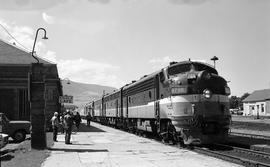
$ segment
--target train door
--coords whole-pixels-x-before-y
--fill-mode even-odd
[[[94,117],[94,111],[95,107],[94,109],[95,105],[93,100],[92,105],[90,109],[91,111],[91,117]]]
[[[120,117],[122,120],[123,116],[123,91],[122,93],[123,89],[121,87],[120,94]]]
[[[119,107],[118,102],[118,98],[115,102],[115,106],[116,114],[116,118],[120,117],[119,116],[119,112],[118,105]]]
[[[159,84],[159,75],[156,75],[155,78],[154,82],[155,84],[155,108],[154,106],[155,111],[156,125],[156,131],[159,132],[160,132],[160,106],[159,101],[160,97]]]
[[[126,97],[126,118],[128,118],[128,106],[129,108],[128,104],[130,99],[127,95]]]
[[[155,80],[155,114],[156,118],[160,119],[159,118],[160,114],[159,103],[160,96],[159,85],[159,75],[156,75]]]

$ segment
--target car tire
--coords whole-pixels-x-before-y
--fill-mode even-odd
[[[12,136],[12,137],[15,142],[21,142],[25,140],[26,136],[26,135],[25,131],[21,130],[19,130],[15,132]]]

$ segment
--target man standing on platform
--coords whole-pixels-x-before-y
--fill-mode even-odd
[[[55,112],[54,115],[51,120],[52,124],[53,132],[53,141],[57,142],[57,136],[59,123],[58,114],[59,113]]]
[[[71,111],[67,111],[66,115],[64,116],[64,120],[65,136],[65,144],[72,144],[70,141],[72,128],[73,122],[70,112]]]
[[[91,116],[89,111],[87,115],[86,114],[87,126],[90,126]]]

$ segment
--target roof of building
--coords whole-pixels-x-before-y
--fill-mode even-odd
[[[254,102],[263,101],[270,100],[270,89],[265,89],[261,90],[257,90],[253,92],[253,93],[243,100],[243,102]]]
[[[0,64],[28,64],[34,63],[38,62],[32,57],[31,53],[24,50],[20,48],[15,45],[12,45],[0,39]],[[36,56],[39,60],[40,63],[47,64],[55,64],[48,61]]]

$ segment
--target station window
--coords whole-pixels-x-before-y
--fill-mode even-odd
[[[149,92],[149,98],[151,99],[152,98],[152,94],[150,90]]]
[[[264,104],[261,104],[261,112],[264,112]]]
[[[128,99],[129,103],[131,103],[131,98],[129,96]]]

